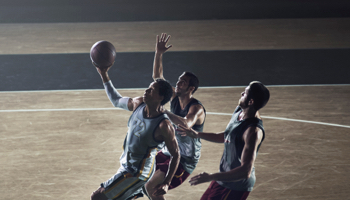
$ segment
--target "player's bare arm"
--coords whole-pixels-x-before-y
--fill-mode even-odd
[[[162,33],[160,37],[157,34],[156,41],[155,54],[153,66],[153,74],[152,76],[154,80],[158,78],[164,79],[163,74],[163,70],[162,57],[165,52],[170,48],[173,46],[171,45],[167,45],[167,43],[169,40],[171,36],[166,34],[167,33]]]
[[[154,193],[155,196],[167,194],[168,188],[180,162],[180,153],[175,135],[175,132],[173,127],[169,120],[163,120],[160,124],[158,129],[156,130],[155,134],[155,138],[158,140],[163,140],[168,149],[171,156],[172,157],[170,162],[168,171],[164,179],[163,183],[160,184],[156,186],[156,189]]]
[[[242,153],[242,157],[241,159],[242,163],[240,167],[235,168],[227,172],[222,172],[210,174],[204,172],[191,178],[190,183],[191,185],[195,185],[210,181],[221,181],[225,182],[226,181],[230,182],[237,181],[244,179],[249,178],[251,172],[254,165],[255,160],[256,156],[256,151],[262,139],[263,135],[262,130],[258,128],[254,127],[249,127],[243,135],[243,139],[245,143]]]
[[[129,111],[133,111],[143,102],[143,98],[141,97],[136,97],[134,98],[129,98],[127,104],[128,109]],[[96,69],[100,75],[103,82],[104,83],[106,83],[110,81],[110,79],[108,73],[108,72],[112,65],[106,68],[101,68],[97,67],[93,62],[93,64],[96,68]],[[117,107],[119,106],[114,105]]]
[[[220,143],[224,143],[224,133],[226,132],[212,133],[198,132],[192,129],[193,128],[188,128],[180,124],[178,124],[178,126],[177,130],[179,131],[178,134],[182,136],[188,136],[194,138],[200,138],[211,142]]]
[[[204,122],[205,114],[203,107],[199,104],[195,105],[192,105],[189,110],[188,114],[184,117],[179,117],[181,116],[176,115],[171,112],[167,110],[164,111],[164,113],[166,113],[170,119],[174,124],[180,124],[184,126],[185,127],[190,128],[194,126],[195,125],[199,125],[203,123]]]

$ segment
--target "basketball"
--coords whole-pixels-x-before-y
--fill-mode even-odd
[[[105,68],[110,66],[114,63],[116,55],[115,47],[110,42],[101,40],[95,43],[91,48],[90,53],[90,57],[92,61],[97,67],[101,68]]]

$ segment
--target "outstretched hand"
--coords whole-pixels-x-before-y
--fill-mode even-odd
[[[188,128],[180,124],[179,123],[176,129],[178,134],[184,137],[187,136],[194,138],[198,138],[198,132],[197,132],[191,128]]]
[[[166,34],[167,33],[162,33],[160,37],[157,34],[156,42],[156,46],[155,50],[160,53],[164,53],[165,52],[170,48],[173,46],[171,45],[167,45],[167,43],[169,40],[171,36]]]
[[[210,174],[206,173],[207,172],[203,172],[191,178],[189,182],[191,186],[193,185],[197,185],[203,183],[211,181]]]

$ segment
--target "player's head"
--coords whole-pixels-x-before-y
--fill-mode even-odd
[[[170,100],[173,93],[172,87],[169,82],[163,79],[156,79],[155,81],[151,83],[149,87],[145,90],[144,97],[144,102],[147,104],[153,102],[157,102],[161,104],[159,105],[163,105],[166,104]]]
[[[199,84],[199,80],[196,75],[191,72],[184,72],[179,78],[177,83],[176,84],[175,93],[176,95],[180,95],[186,93],[194,94],[194,93],[198,88]]]
[[[159,95],[164,97],[164,98],[161,103],[161,105],[163,105],[169,102],[172,96],[173,92],[172,86],[171,86],[169,82],[163,79],[156,79],[156,81],[155,81],[158,85],[159,91]]]
[[[242,92],[242,95],[239,101],[239,106],[242,108],[252,107],[253,108],[257,111],[264,107],[267,103],[269,99],[270,95],[269,91],[261,82],[257,81],[253,81],[247,86],[249,87],[246,87],[244,92]]]

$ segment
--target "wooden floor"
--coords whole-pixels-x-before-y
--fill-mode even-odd
[[[124,138],[127,129],[126,124],[131,112],[113,109],[103,90],[82,91],[0,92],[1,111],[0,144],[1,163],[0,188],[2,199],[88,199],[91,192],[102,182],[106,180],[116,172]],[[350,150],[349,142],[350,124],[350,108],[348,99],[350,98],[350,86],[300,86],[298,87],[269,87],[271,94],[271,100],[261,112],[266,130],[266,139],[261,148],[256,163],[257,183],[249,199],[349,199],[350,192],[347,190],[350,176],[348,172],[350,163],[346,156]],[[203,102],[208,113],[204,131],[217,132],[224,130],[244,88],[200,88],[195,96]],[[211,143],[203,141],[202,156],[194,174],[202,172],[217,172],[223,148],[222,144]],[[190,187],[189,183],[185,183],[179,187],[169,192],[168,199],[179,199],[186,200],[199,199],[208,184]],[[121,90],[122,95],[131,96],[142,95],[143,90]]]
[[[122,145],[127,129],[127,121],[131,113],[113,108],[103,90],[75,90],[70,91],[40,91],[0,92],[0,134],[0,196],[2,200],[23,199],[33,200],[44,199],[89,199],[91,192],[116,172],[122,150]],[[350,85],[345,85],[323,86],[270,86],[271,100],[261,112],[266,130],[266,138],[257,157],[256,166],[257,183],[249,199],[254,200],[269,199],[295,199],[318,200],[350,199],[349,184],[350,159],[348,159],[350,131]],[[112,23],[2,24],[0,28],[0,54],[74,53],[87,52],[95,41],[105,39],[113,42],[118,51],[127,52],[153,51],[156,33],[167,32],[172,36],[173,51],[257,49],[350,48],[349,19],[342,19],[311,19],[247,20],[147,22]],[[200,88],[194,96],[202,101],[208,113],[204,130],[210,132],[218,132],[224,130],[244,88],[238,87],[230,88]],[[218,171],[223,145],[203,141],[202,157],[193,175],[204,171],[211,173]],[[207,187],[208,183],[191,187],[187,182],[168,193],[167,198],[171,200],[188,200],[199,199]],[[142,95],[143,90],[120,90],[121,94],[130,97]]]

